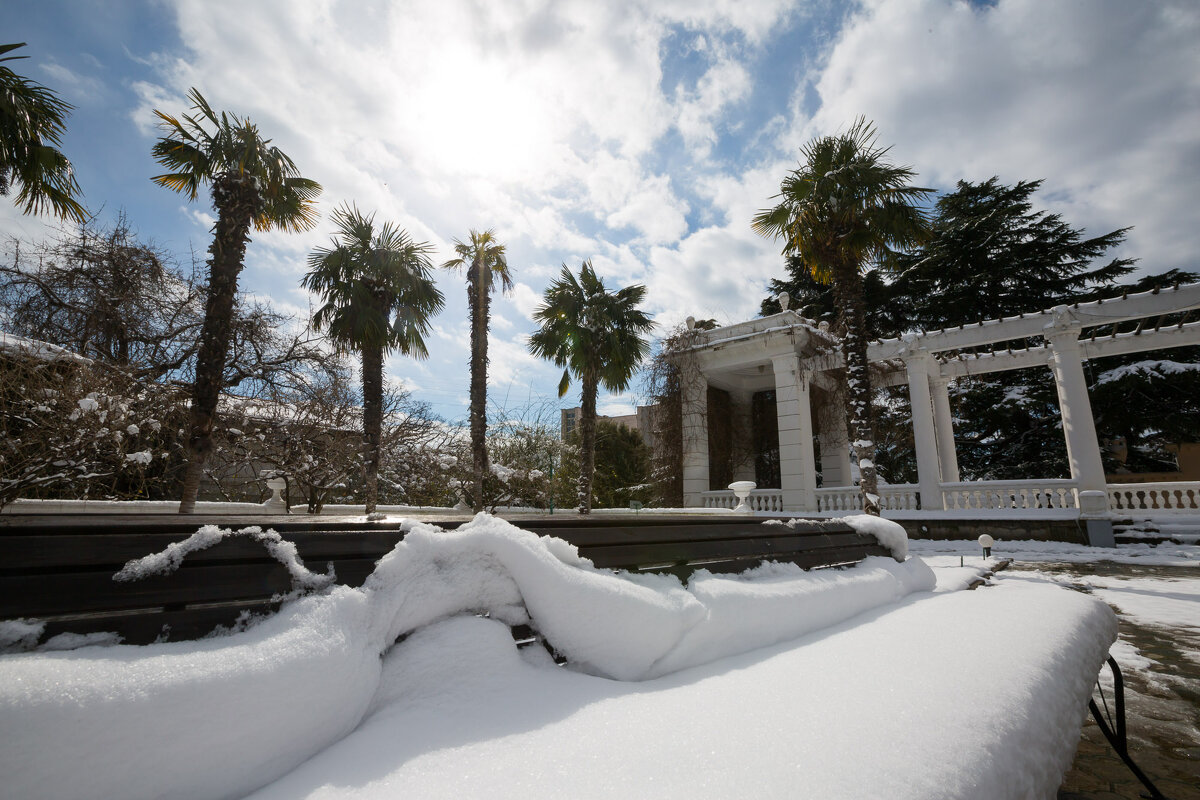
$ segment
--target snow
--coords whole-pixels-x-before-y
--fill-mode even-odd
[[[873,536],[881,545],[889,550],[896,561],[903,561],[908,555],[908,539],[906,530],[898,523],[872,515],[861,514],[840,517],[836,519],[846,524],[858,533]],[[766,519],[763,524],[782,524],[792,528],[805,523],[822,521],[813,519],[799,518],[792,518],[785,521],[780,519]]]
[[[606,682],[521,659],[498,624],[460,617],[423,630],[388,654],[373,712],[354,734],[255,795],[256,800],[280,798],[392,798],[666,797],[991,798],[1051,797],[1072,757],[1092,681],[1116,629],[1111,614],[1088,598],[1042,586],[911,599],[874,618],[641,684]]]
[[[1102,372],[1096,381],[1097,386],[1120,380],[1131,375],[1139,375],[1143,377],[1157,377],[1193,371],[1200,370],[1200,364],[1191,362],[1179,362],[1168,360],[1145,360],[1125,365]]]
[[[1088,587],[1092,594],[1117,609],[1120,616],[1128,617],[1142,626],[1165,626],[1177,628],[1190,628],[1200,632],[1200,581],[1175,579],[1160,576],[1147,578],[1094,575],[1080,576],[1065,576],[1044,572],[1031,573],[1043,580],[1058,582],[1067,585],[1080,585]]]
[[[163,551],[130,561],[113,576],[114,580],[124,582],[137,581],[153,575],[169,574],[179,568],[186,556],[213,546],[225,539],[235,536],[245,536],[263,545],[269,554],[287,568],[296,590],[321,590],[333,584],[336,579],[331,566],[329,574],[319,575],[311,572],[300,558],[295,544],[285,540],[274,530],[263,531],[259,526],[250,526],[237,531],[222,529],[215,525],[206,525],[184,540],[170,544]]]
[[[23,355],[43,362],[71,361],[79,364],[90,365],[91,360],[56,345],[23,337],[10,333],[0,332],[0,352]]]
[[[1119,544],[1114,548],[1084,546],[1070,543],[1032,540],[1002,540],[998,540],[992,550],[993,556],[1013,558],[1018,561],[1035,562],[1049,562],[1092,563],[1107,561],[1125,564],[1138,564],[1156,566],[1200,566],[1200,545],[1184,545],[1168,543],[1153,545],[1145,543]],[[923,557],[941,554],[979,556],[982,552],[977,540],[910,540],[910,551]]]
[[[674,577],[621,574],[595,568],[565,541],[538,537],[485,514],[454,532],[416,523],[359,590],[337,585],[287,603],[278,614],[235,634],[199,641],[13,654],[0,657],[0,772],[12,797],[234,798],[263,786],[257,797],[688,797],[773,796],[928,798],[1051,797],[1072,757],[1092,681],[1115,635],[1115,617],[1098,600],[1042,582],[1009,582],[983,591],[933,593],[934,574],[921,559],[873,558],[849,570],[804,572],[790,565],[767,565],[735,577],[698,573],[686,588]],[[206,527],[178,549],[130,563],[131,574],[171,569],[190,551],[234,533]],[[561,670],[540,647],[517,651],[506,626],[529,619],[571,663]],[[239,531],[269,543],[271,531]],[[893,537],[886,525],[871,525],[873,534]]]

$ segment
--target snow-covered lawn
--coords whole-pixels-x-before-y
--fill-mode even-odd
[[[806,573],[789,566],[767,566],[738,577],[698,576],[685,588],[671,577],[618,575],[591,567],[572,547],[483,516],[453,533],[417,524],[360,590],[339,587],[288,604],[282,612],[243,632],[197,642],[0,656],[0,774],[11,797],[238,797],[258,789],[257,797],[710,797],[1051,798],[1071,761],[1093,680],[1117,632],[1115,617],[1103,602],[1043,581],[999,580],[985,591],[952,591],[978,572],[951,555],[939,581],[921,558],[873,558],[848,571]],[[541,648],[516,649],[506,625],[531,619],[571,664],[559,668]]]

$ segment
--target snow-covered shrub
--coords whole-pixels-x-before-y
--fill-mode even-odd
[[[48,360],[19,357],[10,352],[0,358],[0,507],[18,497],[88,499],[164,499],[174,496],[183,454],[180,432],[186,413],[186,401],[179,388],[155,383],[144,384],[115,368],[73,360]]]

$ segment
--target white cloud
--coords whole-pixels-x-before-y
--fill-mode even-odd
[[[915,165],[922,181],[950,188],[957,179],[979,181],[997,174],[1004,182],[1042,178],[1046,181],[1036,200],[1095,235],[1133,224],[1125,254],[1143,257],[1142,269],[1152,271],[1197,264],[1193,211],[1200,154],[1200,9],[1191,3],[1053,2],[1003,0],[985,9],[947,0],[908,0],[904,2],[870,2],[842,31],[816,87],[822,103],[802,135],[835,131],[861,114],[876,121],[882,142],[893,143],[896,161]]]
[[[744,65],[728,57],[722,57],[703,75],[694,91],[686,92],[680,88],[677,92],[677,117],[676,124],[685,142],[697,160],[707,158],[712,148],[717,142],[716,121],[723,116],[728,105],[745,98],[752,88],[751,75]]]
[[[514,284],[514,288],[510,296],[513,303],[521,315],[528,320],[532,322],[534,313],[544,302],[543,295],[524,283],[518,281]]]
[[[400,6],[379,0],[353,4],[184,0],[172,6],[184,46],[145,59],[160,81],[128,83],[138,99],[134,117],[150,135],[150,109],[184,112],[187,88],[198,86],[214,105],[249,117],[324,188],[320,228],[307,234],[255,233],[242,285],[302,305],[296,286],[311,247],[329,241],[331,208],[351,200],[435,247],[435,264],[449,258],[451,239],[490,227],[506,245],[517,285],[493,321],[492,386],[535,385],[552,394],[559,372],[527,355],[523,341],[544,289],[565,261],[573,271],[589,257],[610,287],[646,283],[648,309],[666,327],[690,315],[733,321],[755,315],[769,279],[783,274],[779,246],[749,230],[754,211],[767,206],[804,140],[845,126],[861,113],[874,120],[897,161],[914,164],[922,181],[948,188],[957,178],[1047,179],[1039,200],[1095,234],[1134,223],[1127,251],[1155,270],[1195,263],[1194,176],[1200,163],[1200,23],[1193,5],[1170,3],[1000,0],[990,9],[952,0],[867,0],[826,40],[797,23],[811,14],[838,19],[839,4],[713,0],[634,0],[610,4],[578,0],[477,3],[466,0],[420,0]],[[462,275],[436,271],[447,305],[430,337],[431,361],[420,368],[393,362],[441,403],[465,397],[468,340]],[[202,255],[210,222],[207,198],[188,209]],[[675,63],[664,88],[664,59],[678,42],[690,43],[681,80]],[[748,167],[734,173],[710,156],[731,141]],[[780,81],[806,70],[790,105],[778,101]],[[793,60],[782,66],[762,58],[767,53]]]

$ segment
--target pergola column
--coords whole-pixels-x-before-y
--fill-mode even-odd
[[[683,499],[685,507],[698,507],[703,505],[703,492],[708,491],[710,482],[707,409],[707,396],[708,382],[702,372],[694,365],[684,365],[681,370],[682,444],[682,469]]]
[[[960,479],[953,429],[953,421],[948,392],[948,380],[940,375],[930,375],[930,389],[933,406],[933,416],[942,483],[959,483]]]
[[[779,443],[781,486],[784,510],[816,511],[816,467],[811,410],[810,371],[802,369],[798,355],[790,354],[772,358],[776,390],[777,422]]]
[[[756,481],[754,450],[753,413],[753,393],[746,391],[730,391],[733,420],[733,445],[732,449],[735,461],[733,465],[732,477],[734,481]]]
[[[932,358],[926,350],[907,350],[904,358],[908,380],[917,468],[921,510],[943,510],[944,506],[939,477],[938,452],[929,379]]]
[[[1072,479],[1076,482],[1081,514],[1095,515],[1107,512],[1107,488],[1095,426],[1082,364],[1082,351],[1079,339],[1081,327],[1079,323],[1065,319],[1065,308],[1055,314],[1055,322],[1044,335],[1052,351],[1050,364],[1055,380]]]

